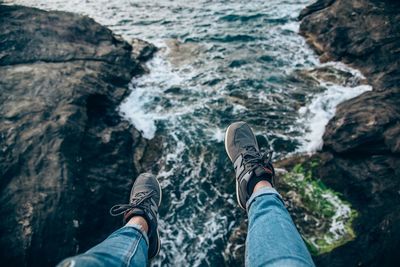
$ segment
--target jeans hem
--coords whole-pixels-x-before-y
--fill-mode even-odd
[[[139,232],[143,237],[146,242],[147,246],[149,246],[149,240],[147,234],[143,229],[141,225],[137,224],[129,224],[131,225],[126,225],[121,228],[133,228]]]
[[[269,187],[263,187],[256,192],[252,194],[250,198],[247,202],[246,205],[246,209],[247,213],[249,212],[251,204],[255,201],[256,198],[262,195],[276,195],[282,202],[285,205],[284,201],[282,197],[277,191],[275,188]]]

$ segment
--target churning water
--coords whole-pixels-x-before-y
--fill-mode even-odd
[[[88,15],[127,39],[140,38],[155,44],[161,49],[148,64],[150,73],[132,81],[131,94],[120,108],[121,114],[149,139],[157,135],[164,139],[158,174],[163,190],[163,202],[160,214],[160,226],[162,241],[162,249],[159,257],[153,262],[153,266],[212,266],[233,264],[223,255],[230,235],[244,217],[236,203],[232,167],[224,151],[223,139],[225,128],[234,121],[243,120],[248,122],[253,128],[275,152],[275,158],[283,157],[289,153],[314,151],[321,146],[324,127],[333,115],[337,104],[371,88],[357,83],[362,78],[360,74],[340,64],[320,64],[317,57],[298,33],[299,23],[296,17],[311,0],[255,0],[251,1],[229,0],[194,0],[190,1],[176,0],[68,0],[19,0],[14,2],[45,9],[70,11]],[[338,79],[326,81],[308,71],[316,68],[339,70],[350,75],[350,79],[343,83]]]

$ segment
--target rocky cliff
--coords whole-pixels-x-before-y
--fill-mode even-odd
[[[0,5],[0,204],[0,257],[6,266],[53,266],[64,257],[83,251],[105,238],[107,234],[121,225],[121,219],[107,216],[109,208],[116,203],[123,203],[127,200],[132,180],[139,171],[152,169],[157,143],[144,140],[139,132],[120,118],[116,108],[128,93],[127,85],[133,76],[142,73],[141,61],[150,57],[155,48],[136,39],[132,46],[89,18],[65,12],[47,12],[32,8]]]
[[[314,156],[320,158],[319,176],[327,184],[344,195],[361,214],[354,224],[357,238],[341,247],[315,258],[318,266],[397,266],[400,261],[400,255],[396,252],[400,244],[400,126],[400,3],[396,1],[357,0],[353,1],[337,0],[320,0],[305,9],[300,15],[301,23],[300,32],[320,55],[322,61],[342,61],[361,70],[373,87],[373,91],[367,92],[338,106],[335,117],[328,123],[324,136],[324,144],[323,151]]]

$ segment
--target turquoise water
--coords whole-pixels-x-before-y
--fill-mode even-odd
[[[227,246],[236,246],[228,241],[230,235],[245,217],[236,204],[232,167],[225,154],[223,142],[224,130],[232,121],[245,120],[251,124],[265,146],[274,149],[276,159],[295,152],[310,152],[320,147],[324,126],[333,115],[336,104],[369,89],[364,86],[352,86],[304,78],[304,71],[321,66],[315,54],[298,34],[297,15],[311,0],[227,1],[207,1],[203,0],[183,1],[116,0],[112,1],[44,1],[7,1],[48,9],[66,10],[91,16],[128,40],[132,38],[140,38],[156,44],[160,50],[148,64],[149,74],[133,80],[131,85],[132,93],[120,108],[121,114],[138,128],[148,140],[160,135],[163,139],[162,155],[160,161],[156,163],[164,194],[160,215],[160,225],[162,244],[160,256],[153,262],[152,266],[214,266],[235,264],[226,252]],[[345,69],[357,78],[360,74],[341,65],[333,64],[329,68]]]

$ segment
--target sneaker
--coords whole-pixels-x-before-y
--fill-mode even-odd
[[[160,247],[160,241],[158,229],[158,208],[161,204],[162,194],[160,185],[156,178],[152,174],[146,173],[142,173],[137,178],[133,185],[130,196],[130,204],[121,204],[113,206],[110,210],[110,214],[113,216],[124,214],[124,225],[134,216],[141,216],[145,218],[147,222],[149,231],[147,235],[149,240],[148,258],[150,259],[154,257],[159,253]]]
[[[248,124],[244,122],[235,122],[227,128],[225,136],[225,148],[229,158],[234,165],[236,176],[236,188],[237,202],[242,209],[246,209],[246,203],[250,197],[256,184],[262,180],[266,180],[274,187],[274,179],[275,173],[271,161],[272,152],[265,155],[261,155],[257,141],[257,140],[252,130]]]

